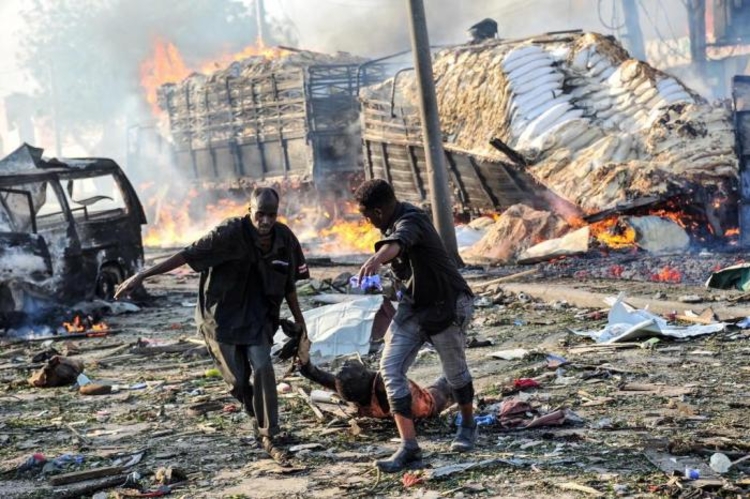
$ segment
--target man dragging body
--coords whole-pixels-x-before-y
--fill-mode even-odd
[[[199,331],[207,343],[208,349],[224,379],[231,388],[231,394],[242,403],[246,411],[254,420],[254,430],[263,448],[277,461],[285,462],[285,453],[273,439],[280,431],[278,420],[278,402],[275,376],[270,355],[273,335],[279,326],[281,304],[285,298],[295,322],[305,331],[305,324],[296,293],[295,281],[310,277],[298,240],[288,227],[276,221],[280,198],[274,189],[262,188],[253,192],[248,215],[227,219],[194,243],[162,262],[142,271],[123,282],[116,291],[116,298],[126,296],[141,286],[145,279],[171,271],[186,264],[200,274],[198,302],[195,316]]]
[[[412,409],[412,393],[406,372],[414,361],[421,346],[428,341],[434,346],[440,359],[444,376],[460,409],[462,420],[450,449],[459,453],[473,449],[477,434],[473,413],[474,387],[465,357],[466,329],[473,313],[473,295],[468,285],[459,272],[455,260],[449,255],[428,216],[413,205],[398,201],[390,184],[380,179],[372,179],[360,185],[354,195],[362,215],[382,232],[384,238],[375,244],[375,253],[364,263],[359,272],[359,280],[378,273],[383,264],[390,264],[395,275],[403,284],[403,296],[385,338],[385,345],[380,366],[389,404],[401,439],[401,446],[390,458],[378,461],[376,465],[383,471],[390,472],[421,466],[421,451],[417,442]]]

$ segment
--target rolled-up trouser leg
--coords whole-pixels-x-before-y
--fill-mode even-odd
[[[204,337],[208,350],[224,380],[230,386],[230,392],[238,401],[242,403],[247,413],[253,418],[255,414],[253,404],[253,388],[249,381],[250,373],[250,365],[247,356],[246,347],[218,342],[208,337]]]
[[[473,314],[473,297],[462,294],[457,298],[456,310],[458,320],[446,329],[430,336],[430,340],[439,355],[445,377],[452,390],[457,403],[462,405],[473,400],[473,388],[471,375],[469,371],[465,356],[466,330]]]
[[[380,364],[380,371],[383,378],[387,396],[392,412],[407,417],[411,417],[411,391],[406,372],[414,361],[419,350],[424,341],[419,332],[419,326],[415,319],[410,319],[400,323],[392,322],[385,336],[385,345]]]
[[[260,435],[270,437],[279,433],[280,429],[278,423],[278,401],[275,376],[270,354],[271,348],[270,343],[266,342],[262,345],[255,345],[246,347],[249,360],[252,367],[254,393],[253,404]]]

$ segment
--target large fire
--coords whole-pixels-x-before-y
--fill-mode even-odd
[[[631,247],[636,243],[636,233],[634,229],[628,225],[620,224],[617,218],[610,218],[605,220],[591,224],[589,227],[592,236],[607,247],[615,249]]]
[[[185,63],[177,48],[170,42],[157,38],[154,44],[153,55],[142,63],[140,68],[141,84],[146,91],[146,99],[155,115],[160,112],[157,102],[157,89],[162,85],[168,83],[176,83],[187,77],[192,72]]]
[[[374,243],[381,237],[380,232],[368,223],[355,211],[351,203],[342,203],[339,207],[340,217],[334,218],[327,212],[309,206],[297,209],[294,217],[279,216],[278,221],[287,225],[292,229],[303,244],[307,244],[315,254],[351,254],[372,252]],[[157,214],[155,220],[150,224],[143,237],[143,244],[148,247],[175,248],[187,245],[204,235],[213,227],[229,217],[246,215],[247,211],[247,203],[231,199],[222,199],[215,203],[206,205],[199,220],[191,218],[190,204],[198,195],[197,191],[191,189],[180,202],[168,200],[156,201],[159,196],[152,196],[146,204]]]
[[[329,247],[328,252],[335,253],[344,249],[348,252],[368,253],[373,251],[374,243],[383,238],[378,230],[368,223],[362,220],[357,221],[341,220],[333,223],[330,227],[321,230],[320,235],[324,240],[330,241],[324,244]]]
[[[174,44],[161,38],[156,38],[154,42],[152,56],[141,63],[140,70],[141,85],[146,90],[146,99],[155,115],[161,112],[157,104],[157,91],[160,86],[169,83],[178,83],[194,72],[211,73],[224,68],[233,62],[243,60],[250,57],[261,57],[267,59],[274,59],[288,55],[289,51],[276,47],[266,47],[260,39],[255,45],[247,46],[238,52],[229,54],[221,54],[209,61],[205,61],[191,68],[185,61],[182,55]]]

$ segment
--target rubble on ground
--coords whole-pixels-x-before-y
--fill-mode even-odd
[[[457,413],[454,407],[434,421],[423,421],[417,426],[430,468],[405,474],[377,475],[371,461],[392,452],[396,433],[391,421],[355,417],[346,407],[311,393],[319,387],[288,371],[289,361],[277,364],[282,426],[288,433],[293,466],[280,469],[252,442],[248,418],[228,393],[191,324],[197,275],[172,275],[153,278],[153,299],[137,313],[106,318],[120,335],[0,346],[0,379],[5,389],[0,395],[0,449],[3,497],[70,497],[74,494],[101,497],[149,494],[194,497],[278,497],[279,491],[309,497],[457,497],[579,497],[584,496],[689,497],[735,497],[748,493],[750,443],[744,417],[747,407],[744,380],[750,341],[748,330],[732,325],[725,331],[681,341],[641,338],[623,343],[599,344],[570,330],[596,330],[606,325],[609,306],[602,301],[595,307],[578,307],[571,294],[544,301],[526,292],[510,291],[511,284],[483,271],[467,271],[467,279],[477,294],[476,313],[468,335],[477,347],[466,350],[477,387],[477,418],[481,425],[477,452],[465,455],[447,454]],[[605,298],[621,290],[652,303],[709,293],[699,285],[555,276],[553,264],[538,264],[536,277],[527,273],[517,279],[564,285],[582,287]],[[93,384],[110,386],[110,393],[86,397],[74,387],[35,388],[25,380],[50,350],[83,363],[85,377]],[[312,269],[316,279],[299,284],[312,290],[301,299],[305,311],[318,306],[317,296],[335,295],[331,283],[344,286],[357,267]],[[409,374],[420,383],[430,383],[440,371],[436,354],[426,347]],[[711,302],[715,309],[750,315],[747,305],[727,300],[744,292],[722,289],[723,302]],[[676,317],[692,307],[697,315],[707,304],[685,302],[668,321],[690,326]],[[373,351],[360,357],[372,367],[377,366],[379,341],[375,340]]]

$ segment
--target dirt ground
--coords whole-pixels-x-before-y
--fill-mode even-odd
[[[134,491],[118,487],[124,475],[136,471],[143,491],[156,491],[159,467],[186,474],[169,492],[172,497],[202,498],[341,497],[405,497],[421,498],[509,497],[750,497],[750,461],[739,462],[721,476],[708,466],[711,454],[720,451],[735,461],[750,453],[747,382],[750,377],[750,333],[738,328],[685,341],[662,341],[652,346],[634,342],[617,348],[596,346],[593,341],[570,331],[600,329],[606,322],[605,304],[576,307],[574,290],[604,297],[622,291],[653,304],[677,302],[686,295],[697,295],[699,302],[682,304],[698,313],[709,305],[722,310],[721,319],[750,314],[741,301],[729,302],[741,292],[715,292],[693,285],[599,278],[592,272],[565,275],[544,264],[538,274],[483,288],[478,284],[506,274],[535,267],[467,270],[467,279],[480,292],[469,339],[491,340],[493,345],[466,350],[477,388],[478,414],[489,414],[505,396],[514,395],[513,380],[532,377],[541,387],[524,390],[522,397],[542,414],[564,407],[570,416],[563,425],[529,429],[503,429],[498,423],[481,427],[476,451],[464,455],[449,453],[455,408],[438,419],[417,426],[429,468],[413,475],[422,482],[407,488],[402,483],[403,474],[378,474],[371,461],[396,449],[393,423],[324,412],[320,421],[298,390],[310,391],[312,384],[295,374],[284,377],[289,363],[276,365],[278,379],[290,384],[293,391],[281,395],[281,421],[293,445],[314,444],[295,450],[291,468],[279,468],[251,441],[249,424],[198,344],[192,318],[198,277],[187,273],[157,277],[147,283],[153,298],[138,312],[105,318],[116,335],[74,341],[89,378],[121,386],[116,393],[85,397],[70,387],[33,388],[25,381],[37,366],[30,359],[45,348],[42,343],[7,343],[0,348],[0,464],[6,472],[0,476],[0,496],[6,498],[39,497],[125,497]],[[141,460],[127,469],[116,469],[113,484],[97,493],[83,487],[96,481],[54,486],[50,482],[59,474],[121,465],[142,452]],[[426,385],[440,373],[437,356],[426,349],[409,374]],[[357,266],[313,267],[313,278],[320,282]],[[18,473],[18,467],[37,451],[45,455],[49,464]],[[492,351],[525,348],[529,355],[511,361],[491,358]],[[523,291],[524,287],[555,290],[542,301]],[[568,363],[558,367],[549,365],[549,353],[564,358]],[[685,467],[698,469],[699,480],[685,480]],[[60,459],[57,467],[49,462],[66,454],[83,457],[79,461]],[[156,346],[136,346],[138,339],[156,341]],[[51,346],[62,352],[66,343],[60,339]],[[310,296],[303,296],[303,308],[313,307]],[[587,268],[602,269],[602,262],[590,262]],[[365,360],[377,366],[377,352]]]

